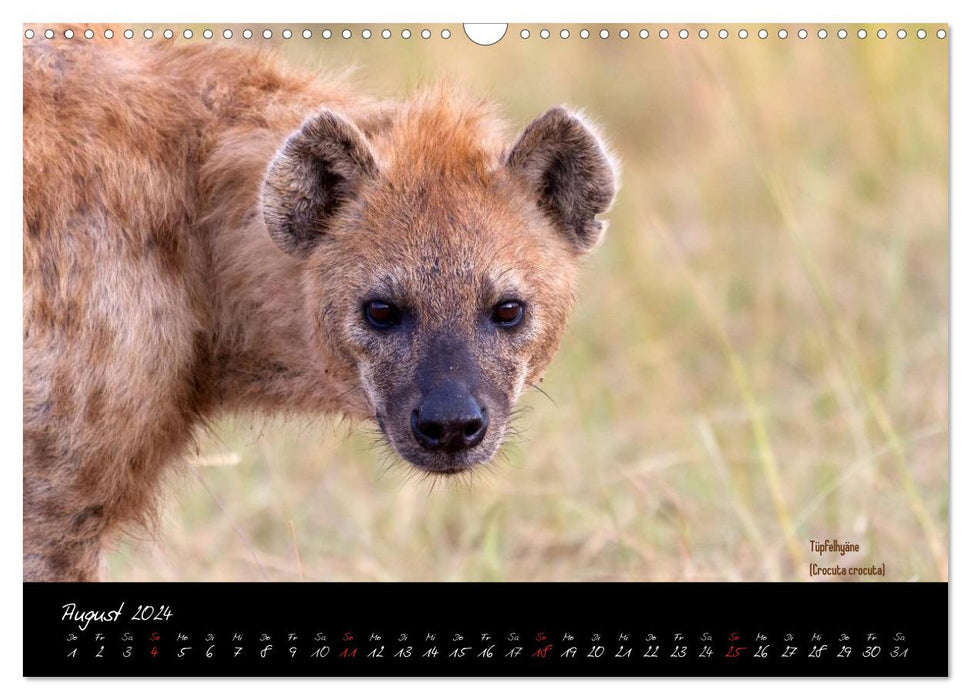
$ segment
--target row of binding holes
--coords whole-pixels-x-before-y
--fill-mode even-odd
[[[767,39],[771,33],[764,27],[755,32],[759,39]],[[728,29],[723,28],[717,31],[717,36],[721,39],[728,39],[731,35]],[[622,39],[628,39],[631,35],[631,31],[625,28],[618,31],[617,36]],[[549,39],[552,35],[549,29],[544,28],[537,33],[541,39]],[[676,35],[681,39],[687,39],[691,36],[689,29],[680,29]],[[658,31],[657,36],[661,39],[668,39],[671,34],[668,29],[663,28]],[[711,34],[707,28],[696,31],[699,39],[707,39]],[[737,31],[738,39],[747,39],[750,35],[748,29],[742,28]],[[819,28],[815,35],[820,39],[826,39],[829,35],[826,29]],[[786,39],[789,35],[789,30],[782,28],[777,31],[778,39]],[[795,34],[800,39],[806,39],[809,35],[809,31],[805,29],[799,29]],[[840,28],[835,34],[840,39],[846,39],[849,34],[848,30]],[[577,33],[581,39],[587,39],[592,35],[588,29],[582,29]],[[900,39],[905,39],[908,35],[907,29],[899,28],[895,35]],[[876,36],[880,39],[886,39],[888,34],[887,30],[882,28],[876,31]],[[642,39],[648,39],[650,35],[649,29],[642,29],[636,34]],[[867,30],[861,28],[855,33],[859,39],[866,39],[868,34]],[[560,39],[568,39],[572,35],[568,29],[562,29],[559,33]],[[927,31],[921,28],[914,33],[919,40],[927,37]],[[529,39],[532,33],[527,29],[522,29],[519,36],[523,39]],[[611,31],[603,29],[598,32],[601,39],[608,39]],[[945,29],[939,29],[935,35],[940,39],[944,39],[948,35]]]
[[[200,33],[204,39],[212,39],[215,34],[212,29],[207,28]],[[617,31],[618,38],[627,39],[632,35],[627,28]],[[755,34],[761,39],[767,39],[771,33],[763,27]],[[699,39],[707,39],[710,35],[709,29],[701,29],[696,32]],[[295,35],[291,29],[283,29],[280,35],[285,39],[290,39]],[[345,39],[351,39],[354,33],[349,29],[344,29],[338,35]],[[390,39],[393,35],[391,29],[382,29],[379,35],[384,39]],[[688,39],[690,35],[689,29],[680,29],[676,35],[682,39]],[[152,39],[155,35],[153,29],[145,29],[141,35],[146,39]],[[250,39],[255,35],[251,29],[244,29],[240,35],[245,39]],[[581,39],[587,39],[592,35],[588,29],[582,29],[577,33]],[[717,33],[718,38],[727,39],[730,35],[729,30],[722,28]],[[743,28],[738,30],[737,37],[746,40],[749,36],[749,31]],[[174,37],[173,29],[164,29],[161,34],[166,40]],[[539,38],[548,39],[552,35],[549,29],[539,30]],[[799,29],[795,35],[802,40],[809,36],[807,29]],[[827,39],[828,30],[820,28],[815,34],[820,39]],[[322,38],[329,39],[335,35],[331,29],[324,29],[321,33]],[[369,39],[374,35],[370,29],[363,29],[360,34],[363,39]],[[667,39],[670,35],[669,29],[662,29],[657,32],[660,39]],[[846,29],[838,29],[835,36],[844,40],[849,34]],[[789,31],[783,28],[777,31],[778,39],[787,39]],[[313,31],[305,28],[300,34],[305,40],[313,37]],[[424,39],[432,38],[432,30],[424,29],[418,34]],[[571,37],[571,31],[563,28],[558,34],[563,40]],[[133,39],[136,33],[131,29],[124,29],[123,36],[127,39]],[[404,39],[410,39],[413,33],[408,29],[401,29],[400,36]],[[919,40],[927,37],[927,31],[921,28],[914,33]],[[650,37],[649,29],[640,29],[638,35],[642,40]],[[222,31],[223,38],[230,39],[234,36],[233,30],[227,28]],[[880,39],[888,38],[888,31],[881,28],[875,34]],[[56,35],[53,29],[43,31],[44,38],[54,39]],[[440,31],[441,39],[450,39],[451,31],[447,28]],[[902,28],[895,33],[899,39],[906,39],[908,31]],[[272,39],[273,31],[265,28],[261,34],[264,39]],[[194,37],[192,29],[184,29],[182,35],[186,40]],[[938,29],[935,36],[943,40],[947,35],[946,29]],[[24,37],[32,40],[36,35],[34,29],[27,29]],[[71,39],[75,36],[74,30],[68,29],[63,32],[64,38]],[[860,39],[867,38],[868,32],[861,28],[855,34]],[[84,39],[94,38],[94,30],[88,29],[83,32]],[[601,39],[608,39],[611,31],[603,29],[598,33]],[[523,40],[531,37],[529,29],[522,29],[520,35]],[[112,29],[106,29],[103,36],[109,40],[115,35]]]
[[[245,39],[251,39],[256,35],[252,29],[241,30],[240,35]],[[323,29],[320,35],[324,40],[336,36],[332,29]],[[204,39],[211,39],[216,35],[212,29],[207,28],[200,33]],[[289,40],[295,36],[291,29],[284,29],[280,33],[283,39]],[[390,29],[383,29],[377,34],[384,39],[389,39],[394,35]],[[421,38],[429,40],[432,36],[432,31],[426,28],[418,32]],[[353,32],[349,29],[344,29],[336,35],[346,39],[352,38]],[[135,31],[129,28],[121,32],[125,39],[135,38]],[[227,28],[220,33],[224,39],[233,39],[234,31]],[[172,39],[174,35],[173,29],[164,29],[160,34],[166,39]],[[305,39],[310,39],[315,34],[309,29],[303,29],[299,34]],[[194,36],[193,30],[187,28],[182,31],[183,38],[191,40]],[[57,36],[53,29],[46,29],[42,35],[48,39],[53,39]],[[156,35],[152,29],[145,29],[141,35],[146,39],[151,39]],[[361,38],[368,39],[375,35],[370,29],[364,29],[360,33]],[[274,33],[269,29],[264,29],[260,35],[265,39],[273,39]],[[447,28],[440,30],[441,39],[449,39],[453,33]],[[400,35],[404,40],[412,37],[411,29],[401,29]],[[75,31],[68,29],[63,32],[63,38],[70,39],[75,38]],[[94,30],[88,29],[81,35],[87,39],[93,39],[95,35]],[[35,29],[27,29],[24,34],[27,39],[33,39],[36,35]],[[114,37],[114,30],[106,29],[102,35],[109,40]]]

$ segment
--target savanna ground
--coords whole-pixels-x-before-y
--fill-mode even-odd
[[[631,38],[600,40],[597,24],[586,41],[551,24],[552,38],[521,39],[517,25],[493,48],[476,47],[453,25],[451,39],[420,39],[416,25],[409,40],[380,38],[380,25],[366,41],[355,26],[350,40],[333,37],[295,38],[243,41],[238,25],[233,42],[278,46],[287,60],[329,72],[355,65],[361,90],[390,98],[444,74],[501,105],[511,122],[510,137],[551,104],[578,105],[601,124],[623,164],[623,183],[604,246],[588,261],[571,326],[543,385],[548,397],[531,391],[519,424],[520,436],[493,466],[468,477],[433,482],[402,466],[390,467],[368,428],[329,420],[227,418],[204,437],[173,485],[157,535],[124,542],[108,558],[108,580],[806,580],[812,539],[852,540],[863,550],[841,564],[887,563],[887,580],[941,580],[947,577],[948,469],[948,41],[915,38],[916,26],[906,26],[908,39],[878,39],[873,25],[867,36],[817,38],[815,25],[803,41],[789,25],[789,39],[759,39],[751,25],[748,39],[708,37],[660,39],[654,25],[645,41],[631,25]]]

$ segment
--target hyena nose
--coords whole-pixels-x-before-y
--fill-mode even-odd
[[[425,449],[454,452],[474,447],[480,443],[487,432],[488,424],[488,413],[485,407],[480,406],[478,402],[464,385],[453,382],[447,382],[433,389],[422,401],[419,407],[412,412],[411,425],[413,433],[418,443]]]

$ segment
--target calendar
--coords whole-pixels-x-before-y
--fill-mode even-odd
[[[25,676],[582,677],[947,677],[950,492],[949,25],[942,23],[58,23],[27,22],[23,26],[23,567]]]

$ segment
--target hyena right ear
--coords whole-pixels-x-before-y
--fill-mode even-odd
[[[270,235],[280,248],[293,256],[306,258],[323,236],[327,234],[336,212],[357,193],[364,178],[375,175],[377,167],[365,137],[356,126],[329,110],[324,110],[305,121],[301,128],[290,136],[270,164],[262,187],[262,205],[264,218]]]
[[[611,161],[599,139],[581,118],[560,106],[549,110],[528,125],[512,148],[507,159],[507,165],[522,175],[535,193],[538,204],[578,252],[587,252],[601,239],[603,224],[594,217],[610,208],[616,191],[615,174]]]

